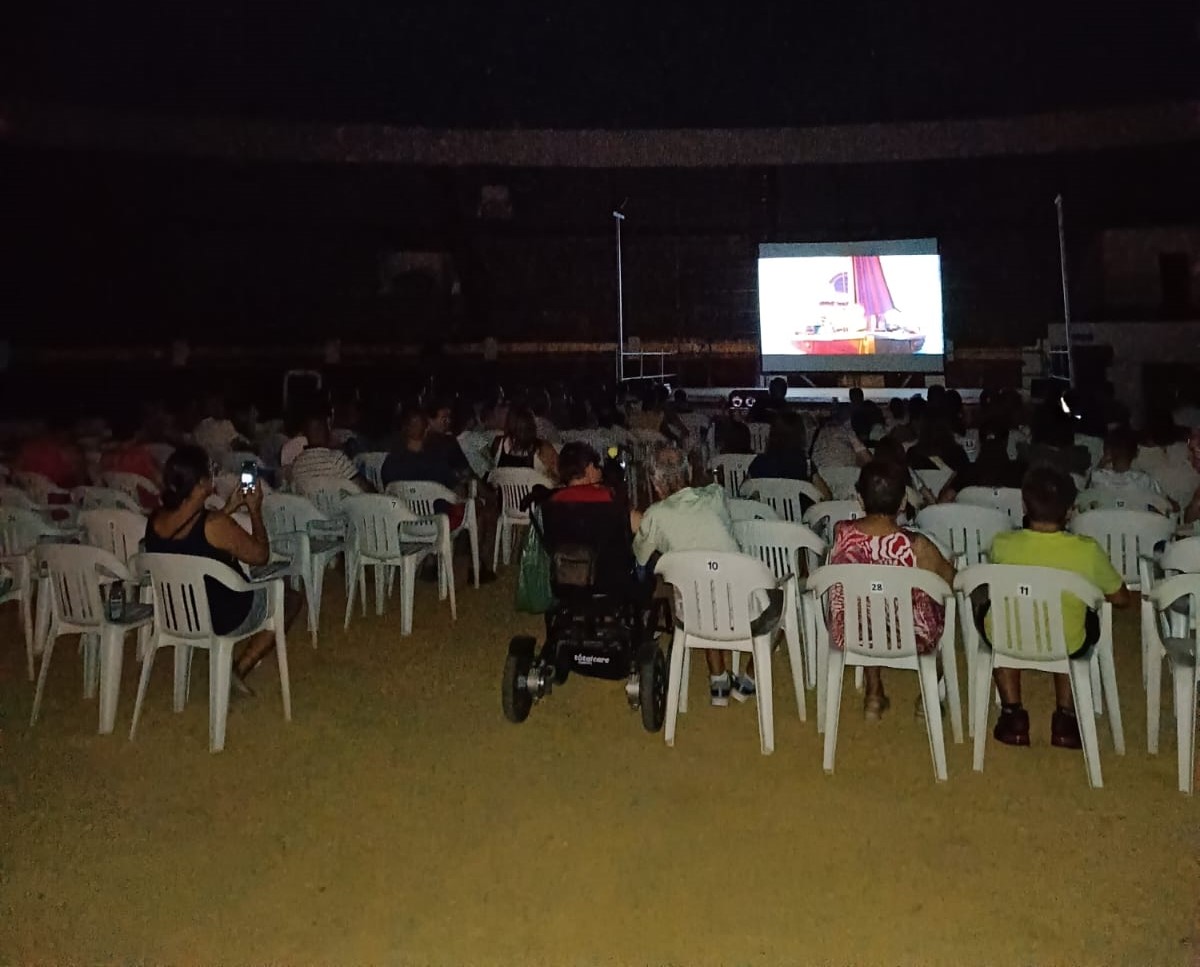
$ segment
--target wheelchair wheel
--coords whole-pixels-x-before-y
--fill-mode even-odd
[[[639,668],[639,694],[642,723],[645,730],[652,733],[659,731],[664,721],[667,690],[667,666],[665,657],[660,647],[654,646],[651,654],[643,660]]]
[[[528,717],[534,700],[525,685],[525,678],[532,666],[535,641],[532,637],[518,636],[511,640],[504,670],[502,684],[502,705],[505,717],[513,723],[521,723]]]

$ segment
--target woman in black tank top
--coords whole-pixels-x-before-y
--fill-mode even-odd
[[[184,554],[211,559],[246,577],[244,565],[264,565],[270,560],[270,548],[261,512],[262,492],[257,486],[249,492],[236,491],[222,511],[208,511],[204,505],[213,492],[213,478],[207,453],[199,447],[187,446],[177,449],[164,465],[162,507],[148,521],[144,543],[146,552]],[[218,636],[237,636],[238,630],[260,624],[266,614],[266,591],[236,592],[206,577],[206,587],[213,630]],[[269,630],[251,636],[233,666],[237,686],[246,691],[243,678],[274,646],[274,633]],[[290,625],[301,604],[300,595],[285,588],[285,622]],[[250,513],[251,533],[247,533],[230,515],[243,506]]]

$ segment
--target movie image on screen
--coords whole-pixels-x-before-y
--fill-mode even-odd
[[[759,266],[760,332],[764,369],[861,370],[941,370],[944,344],[940,260],[934,239],[922,240],[760,246]]]

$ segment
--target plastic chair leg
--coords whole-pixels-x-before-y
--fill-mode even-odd
[[[387,582],[386,570],[383,564],[376,563],[372,565],[373,569],[375,590],[375,599],[376,615],[381,617],[384,613],[385,601],[387,594],[386,586]]]
[[[685,640],[683,635],[677,631],[674,636],[669,668],[668,690],[665,714],[664,731],[664,739],[667,746],[673,746],[674,742],[681,694],[683,688]]]
[[[502,529],[506,526],[502,515],[497,521],[495,531],[493,546],[493,561],[492,566],[493,572],[498,571],[502,538]]]
[[[942,657],[942,664],[946,693],[946,700],[949,713],[953,740],[957,745],[964,742],[964,733],[962,717],[961,696],[958,677],[957,659],[951,642],[947,653],[943,652]]]
[[[843,687],[843,680],[845,657],[841,650],[829,649],[826,662],[827,666],[826,679],[824,753],[823,769],[828,775],[833,773],[836,751],[838,725]]]
[[[474,587],[478,589],[480,585],[480,555],[479,538],[477,520],[470,520],[468,528],[468,536],[473,572]]]
[[[1104,711],[1104,689],[1101,678],[1099,661],[1089,662],[1089,681],[1092,691],[1095,714],[1098,718]],[[1104,645],[1097,645],[1098,652]]]
[[[181,644],[175,645],[174,664],[173,710],[178,713],[183,711],[190,691],[190,674],[192,651],[192,646]]]
[[[99,671],[99,734],[111,734],[115,726],[123,662],[124,646],[124,634],[121,628],[114,626],[105,626],[100,638]]]
[[[143,657],[138,689],[129,735],[129,740],[133,740],[135,735],[153,666],[156,653],[158,649],[157,642],[152,640]]]
[[[756,689],[755,699],[758,713],[760,741],[760,750],[763,755],[771,755],[774,750],[773,687],[773,670],[771,662],[771,637],[762,637],[754,642]]]
[[[961,631],[965,661],[967,689],[967,708],[966,712],[968,735],[973,737],[975,726],[975,667],[978,649],[975,640],[975,629],[969,625],[974,621],[969,599],[964,595],[958,595],[957,609]]]
[[[791,606],[790,610],[785,610],[783,628],[787,648],[799,718],[804,723],[807,719],[805,684],[806,671],[802,656],[799,629],[799,616],[795,608]],[[789,608],[789,604],[785,604],[785,609]]]
[[[287,652],[286,631],[284,624],[284,611],[283,607],[284,597],[280,586],[275,593],[274,625],[276,652],[279,671],[281,692],[285,721],[290,722],[292,717],[290,687],[290,675]]]
[[[977,654],[975,665],[975,679],[971,685],[975,693],[975,705],[973,763],[973,770],[979,772],[983,771],[993,675],[994,656],[991,650],[981,650]]]
[[[406,636],[412,634],[413,615],[415,600],[415,582],[417,567],[417,558],[413,556],[405,556],[400,565],[401,595],[401,635]]]
[[[1177,740],[1177,752],[1179,791],[1190,795],[1194,792],[1196,709],[1196,696],[1197,686],[1195,668],[1176,665],[1173,670]]]
[[[924,706],[926,727],[936,781],[947,781],[947,764],[940,703],[938,699],[938,681],[936,661],[933,655],[918,657],[918,677]],[[958,737],[961,742],[961,723],[958,730]]]
[[[99,655],[100,647],[98,634],[82,634],[80,640],[80,645],[83,655],[83,699],[91,699],[96,697],[98,688],[99,674]]]
[[[1102,681],[1102,691],[1107,699],[1109,722],[1116,754],[1124,756],[1126,749],[1111,639],[1100,643],[1091,663],[1098,670],[1090,674],[1093,682],[1098,678]]]
[[[325,571],[329,559],[325,556],[312,559],[311,570],[306,587],[306,592],[310,625],[310,633],[312,646],[315,650],[318,645],[318,635]]]
[[[232,658],[232,642],[227,640],[213,641],[209,649],[209,751],[213,753],[222,751],[224,747],[228,712]]]
[[[865,669],[861,666],[857,666],[855,669],[854,678],[855,690],[858,692],[863,692],[865,685]]]
[[[815,689],[818,681],[817,670],[817,651],[818,647],[817,634],[815,623],[816,619],[813,606],[801,596],[800,605],[800,613],[804,637],[805,659],[805,672],[807,688]]]
[[[816,648],[816,686],[817,726],[818,734],[824,734],[826,726],[826,708],[828,700],[828,670],[830,649],[827,642],[818,640]]]
[[[685,648],[683,654],[683,661],[680,690],[679,694],[678,707],[680,713],[686,714],[688,710],[688,686],[691,675],[691,662],[692,656],[691,649]]]
[[[1090,788],[1102,788],[1103,784],[1091,683],[1090,661],[1068,660],[1073,695],[1076,707],[1076,717],[1082,742],[1086,773]]]
[[[1161,683],[1163,656],[1160,654],[1154,658],[1148,659],[1145,669],[1146,681],[1147,737],[1147,753],[1153,755],[1159,752],[1160,716],[1161,712]]]
[[[35,643],[32,614],[31,595],[30,589],[27,587],[22,590],[19,600],[25,644],[28,681],[32,682],[35,677]]]
[[[44,641],[41,658],[41,662],[30,720],[30,728],[34,726],[39,716],[45,685],[47,679],[49,666],[56,638],[48,636]]]

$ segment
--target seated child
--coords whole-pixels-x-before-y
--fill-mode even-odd
[[[1026,518],[1023,530],[997,534],[989,552],[991,563],[1048,567],[1074,572],[1093,584],[1117,607],[1128,606],[1132,596],[1102,547],[1092,538],[1067,532],[1065,528],[1077,495],[1075,486],[1070,476],[1046,466],[1032,468],[1023,481],[1022,494]],[[1029,717],[1021,702],[1020,670],[998,668],[993,675],[1002,701],[1001,714],[992,734],[996,740],[1009,745],[1029,746]],[[1081,655],[1099,639],[1099,617],[1074,596],[1064,595],[1062,604],[1065,640],[1072,655]],[[1069,675],[1056,673],[1054,683],[1057,705],[1051,721],[1051,744],[1076,750],[1081,747]],[[987,637],[991,619],[980,630]]]

